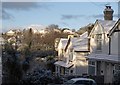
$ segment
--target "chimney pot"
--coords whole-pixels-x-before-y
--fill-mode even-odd
[[[104,11],[104,20],[113,20],[113,12],[114,12],[112,8],[111,10],[111,6],[107,5]]]

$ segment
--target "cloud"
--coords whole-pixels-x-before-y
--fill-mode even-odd
[[[63,20],[67,20],[74,19],[83,18],[87,19],[90,18],[99,19],[97,18],[101,19],[104,18],[104,14],[98,14],[94,15],[62,15],[61,19]],[[114,14],[113,17],[116,18],[120,17],[120,14]]]
[[[96,18],[104,18],[104,14],[99,14],[97,15],[91,15],[87,17]],[[118,14],[114,14],[113,17],[118,18]]]
[[[41,7],[43,7],[39,5],[35,2],[3,2],[2,7],[4,8],[2,9],[13,10],[29,10],[33,8]]]
[[[72,19],[76,19],[86,16],[84,15],[62,15],[62,18],[60,19],[64,20],[67,19],[65,20]]]
[[[46,5],[42,3],[39,3],[39,4],[36,2],[3,2],[2,5],[2,18],[5,19],[10,19],[13,17],[6,11],[10,10],[23,11],[27,11],[32,9],[39,8],[49,9],[50,8]]]

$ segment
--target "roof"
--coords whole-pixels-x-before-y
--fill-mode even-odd
[[[120,17],[117,22],[116,22],[114,26],[109,32],[109,36],[113,35],[112,34],[116,28],[120,23]]]
[[[58,46],[59,49],[65,49],[66,45],[67,45],[68,39],[66,38],[61,38],[59,43]]]
[[[87,31],[85,32],[79,36],[83,39],[88,37],[88,32]]]
[[[115,25],[116,21],[110,20],[98,20],[98,23],[103,27],[105,32],[109,32],[113,27]]]
[[[99,25],[103,28],[103,32],[105,33],[109,33],[109,32],[114,26],[116,22],[117,21],[109,20],[96,20],[95,24],[92,30],[91,31],[90,35],[89,34],[89,38],[91,34],[92,34],[95,29],[95,27]],[[101,29],[96,29],[99,30]]]
[[[72,41],[74,51],[88,51],[88,37],[87,39],[88,35],[88,32],[86,32],[81,35],[79,36],[81,37],[71,38],[71,43]]]
[[[12,34],[16,33],[12,30],[11,30],[6,33],[8,34]]]
[[[68,68],[72,66],[74,64],[70,63],[68,64],[62,61],[57,61],[53,64],[57,65]]]
[[[71,30],[67,29],[66,29],[62,32],[67,33],[73,33]]]
[[[118,58],[118,55],[113,55],[101,54],[91,54],[87,56],[86,57],[86,58],[91,59],[100,60],[105,61],[116,62],[120,62]]]

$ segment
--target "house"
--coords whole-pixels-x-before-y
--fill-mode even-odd
[[[61,72],[60,70],[62,66],[67,66],[66,65],[67,64],[63,61],[64,59],[64,55],[65,51],[64,51],[67,44],[68,40],[67,38],[62,38],[58,40],[58,38],[55,43],[56,50],[58,53],[57,60],[59,60],[55,62],[55,73],[58,74]],[[57,44],[59,45],[56,45]],[[63,65],[63,64],[64,64],[64,65]]]
[[[0,37],[0,44],[1,46],[5,44],[5,40],[1,35]]]
[[[63,33],[66,33],[73,34],[72,30],[66,29],[65,30],[64,28]]]
[[[82,36],[76,37],[72,37],[72,35],[68,36],[68,40],[67,40],[66,44],[62,53],[63,53],[62,56],[63,56],[62,59],[56,62],[55,63],[56,69],[56,73],[58,73],[58,75],[81,75],[81,76],[85,74],[87,74],[87,69],[88,71],[87,66],[88,68],[88,62],[86,61],[86,57],[84,56],[87,56],[89,52],[88,47],[88,37],[87,39],[88,35],[88,32],[86,32],[81,35]],[[59,55],[57,56],[60,56],[59,51],[58,52]],[[61,45],[60,47],[62,47]]]
[[[10,31],[6,32],[6,35],[9,36],[14,36],[15,32],[12,30],[8,30]]]
[[[113,12],[114,12],[111,8],[111,6],[106,6],[105,10],[104,11],[104,20],[96,20],[94,26],[91,31],[89,31],[84,33],[79,37],[69,37],[66,44],[62,55],[63,55],[62,59],[56,62],[55,63],[56,66],[59,66],[59,68],[56,68],[56,72],[60,75],[82,75],[86,74],[96,76],[104,76],[104,83],[112,83],[114,74],[117,70],[120,70],[120,43],[120,19],[116,21],[113,20]],[[89,32],[91,33],[89,34],[88,32]]]
[[[104,83],[112,83],[113,77],[114,74],[116,70],[120,70],[120,54],[119,56],[120,52],[119,47],[120,47],[119,45],[120,37],[119,39],[120,31],[120,20],[116,21],[113,20],[113,12],[114,12],[111,8],[111,6],[106,6],[106,9],[104,11],[104,20],[96,20],[95,24],[89,36],[90,40],[90,55],[87,56],[89,65],[88,70],[88,74],[90,75],[94,75],[98,76],[103,75],[104,77]]]

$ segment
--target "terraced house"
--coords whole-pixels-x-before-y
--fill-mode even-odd
[[[120,70],[120,43],[120,19],[119,19],[116,21],[113,20],[113,12],[114,12],[111,6],[106,6],[105,10],[104,11],[104,20],[96,20],[94,24],[94,26],[91,31],[87,31],[78,37],[76,37],[68,38],[66,42],[65,46],[63,50],[64,51],[63,54],[62,59],[55,62],[56,70],[56,74],[57,72],[60,76],[61,74],[63,75],[67,74],[68,75],[84,75],[84,74],[96,76],[104,76],[104,83],[112,83],[114,73],[118,70]],[[59,49],[61,47],[60,45]],[[58,53],[59,55],[59,50]]]
[[[106,6],[106,9],[104,11],[104,20],[96,20],[95,24],[89,36],[90,40],[90,55],[88,57],[89,64],[92,66],[89,68],[87,69],[89,69],[89,73],[87,74],[92,75],[103,75],[104,77],[104,83],[112,83],[113,75],[114,74],[116,70],[120,70],[120,63],[119,56],[120,58],[119,52],[120,54],[119,46],[120,48],[119,44],[120,36],[119,38],[120,33],[119,29],[120,20],[116,21],[113,20],[113,9],[112,11],[111,6]]]
[[[87,72],[88,70],[88,61],[86,60],[86,56],[88,56],[89,52],[88,41],[89,43],[88,39],[89,41],[88,37],[88,33],[86,30],[86,32],[79,36],[75,37],[74,36],[73,34],[72,36],[70,35],[69,34],[68,39],[60,39],[60,41],[58,47],[58,60],[59,61],[55,62],[56,68],[56,73],[58,73],[58,75],[81,75],[89,73]]]

